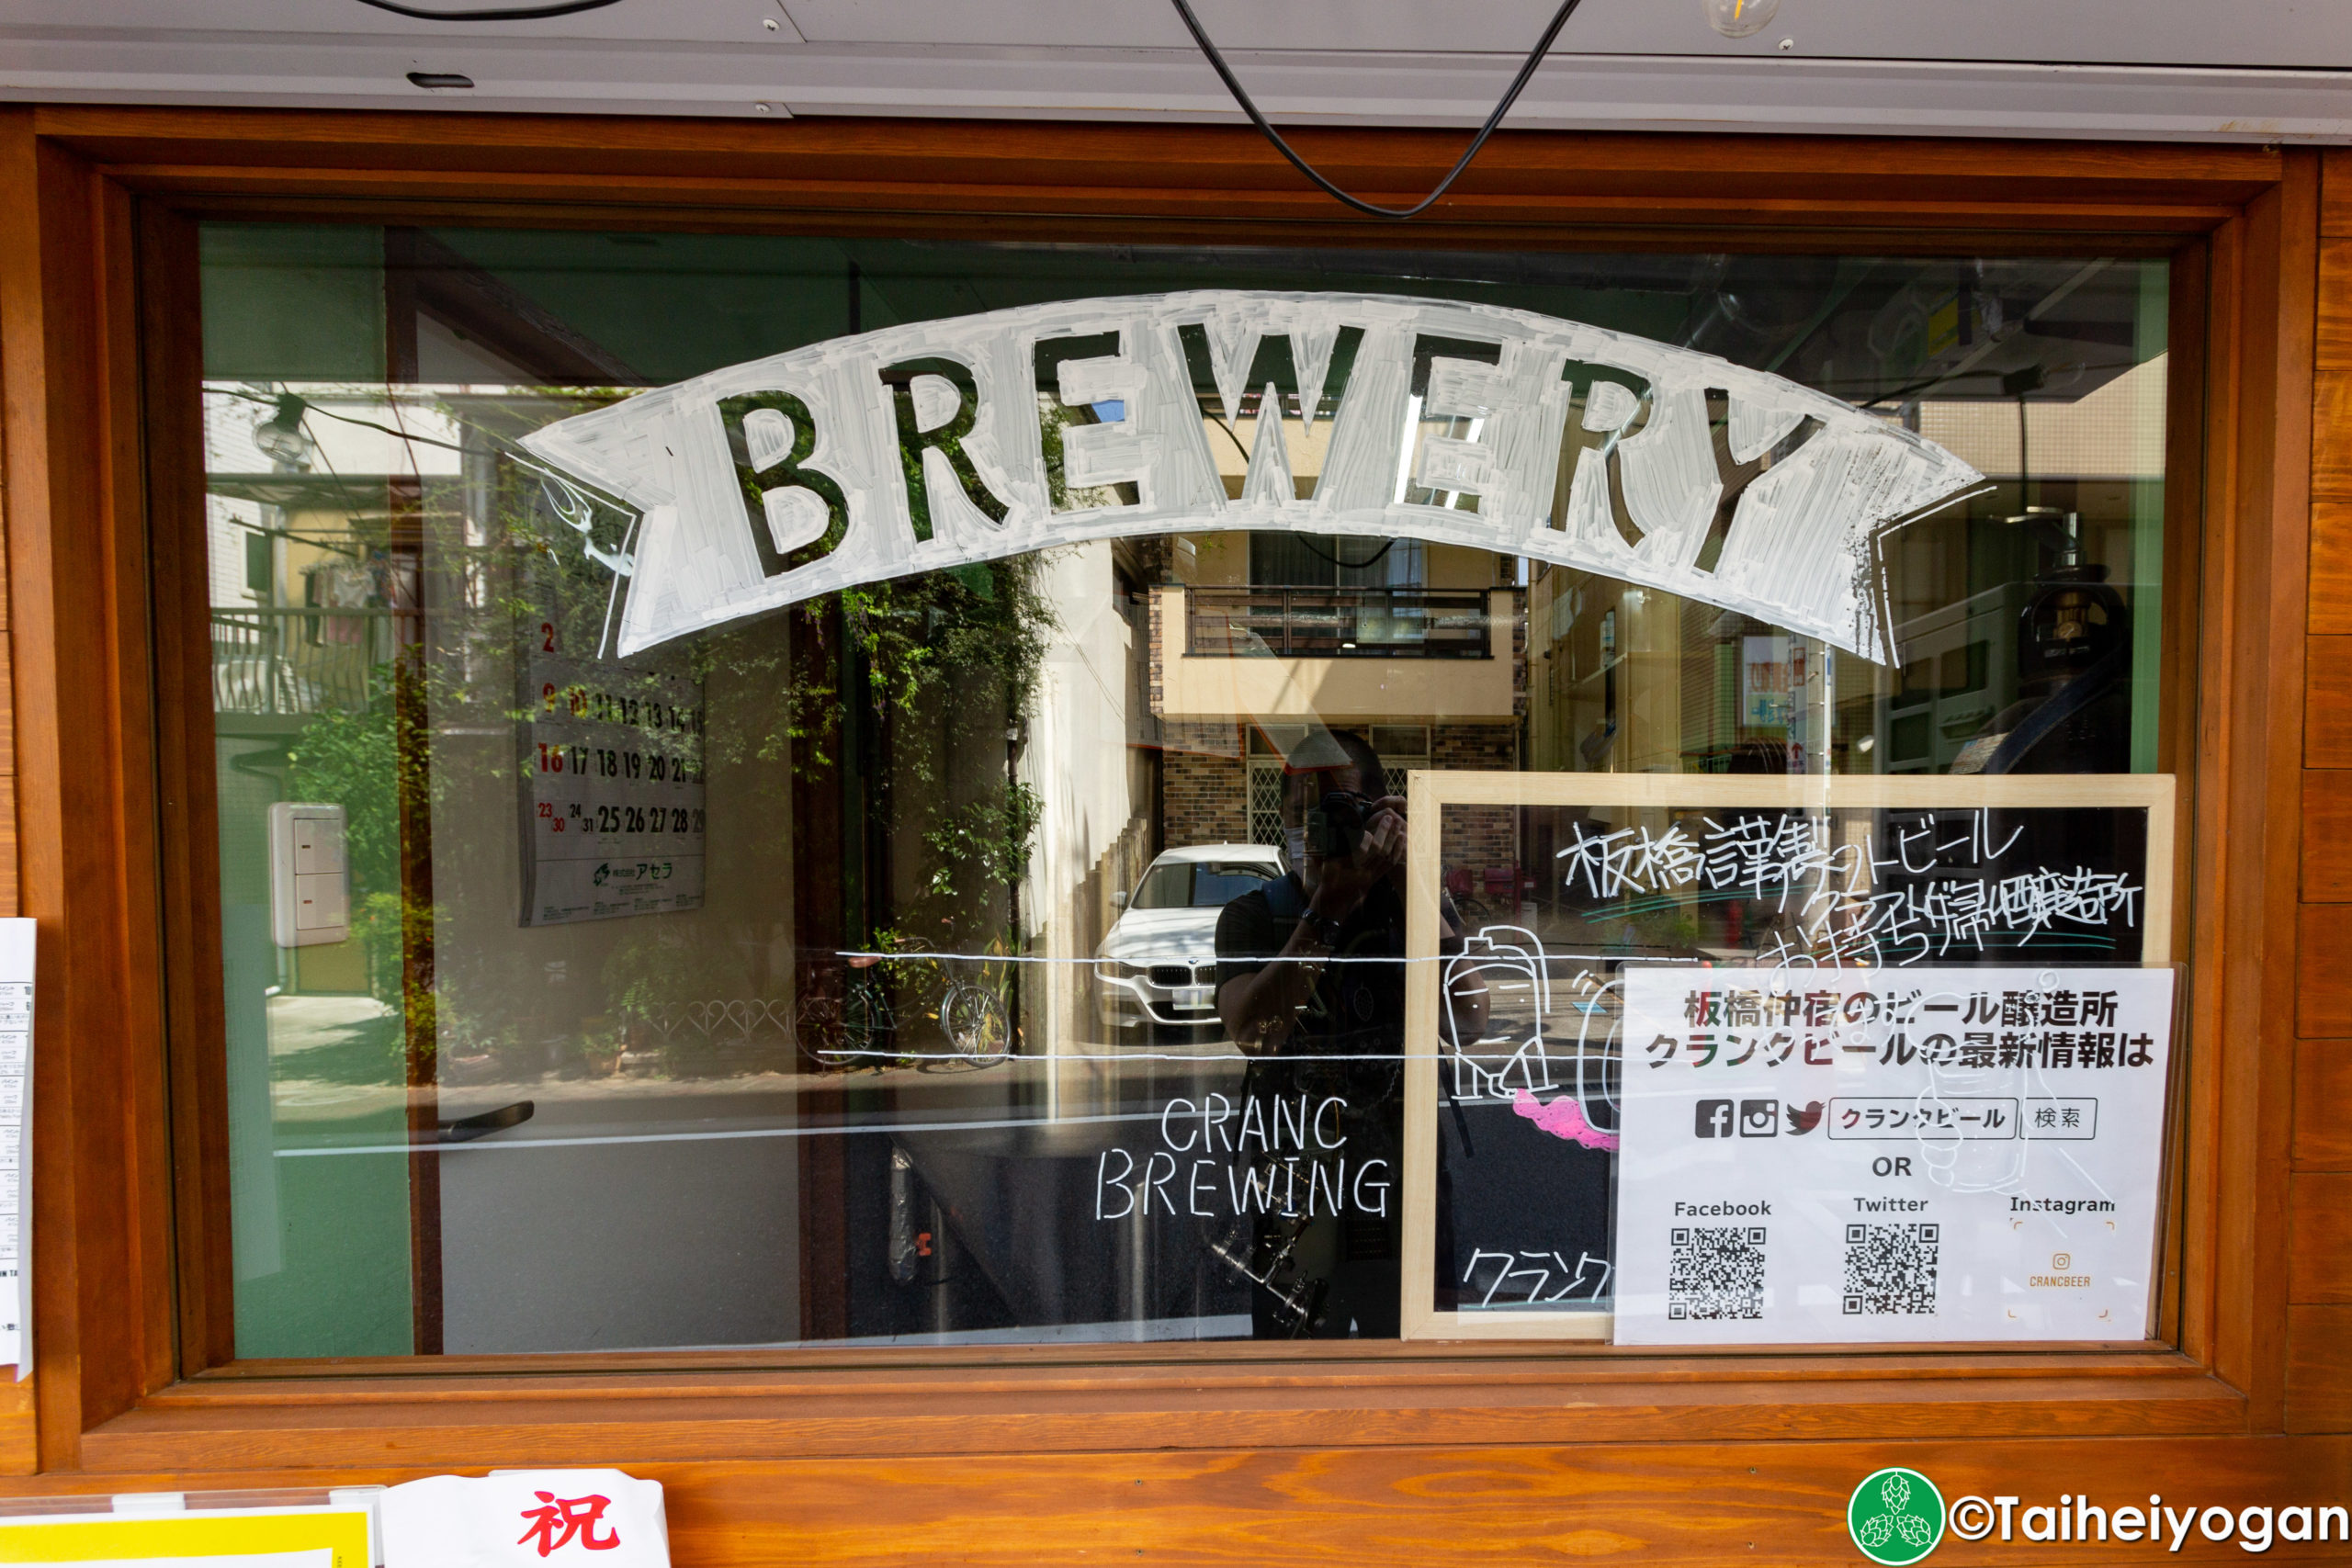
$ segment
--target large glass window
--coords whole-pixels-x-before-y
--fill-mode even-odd
[[[1431,829],[1388,805],[1415,771],[1700,774],[2150,773],[2160,755],[2167,269],[2154,261],[1328,252],[219,224],[203,231],[204,419],[220,885],[221,950],[238,1354],[309,1357],[812,1345],[1394,1336],[1400,1283],[1404,897],[1388,866],[1356,858]],[[1221,527],[1216,493],[1171,525],[919,571],[878,565],[854,584],[620,651],[658,591],[695,615],[736,591],[723,566],[647,587],[669,506],[632,502],[525,445],[555,423],[785,351],[1022,307],[1204,289],[1445,302],[1581,324],[1819,392],[1976,470],[1983,481],[1877,540],[1871,649],[1634,576],[1439,536]],[[1271,477],[1300,497],[1351,472],[1350,411],[1390,369],[1341,328],[1260,353],[1179,332],[1192,433],[1230,502]],[[1481,519],[1475,450],[1512,365],[1498,344],[1447,337],[1394,367],[1408,425],[1383,502]],[[982,528],[1001,481],[956,443],[986,418],[952,355],[930,355],[854,390],[905,435],[909,494],[936,496],[921,529]],[[1559,508],[1634,538],[1658,499],[1632,457],[1645,422],[1681,418],[1630,378],[1569,372]],[[1146,393],[1079,369],[1119,353],[1094,341],[1035,357],[1055,513],[1111,506],[1135,484],[1108,457]],[[1551,886],[1557,845],[1518,818],[1465,808],[1444,837],[1448,931],[1584,919]],[[721,417],[777,571],[829,539],[825,494],[803,407],[749,386]],[[1790,927],[1755,902],[1655,900],[1611,915],[1611,952],[1750,953]],[[1804,444],[1805,425],[1757,423],[1729,399],[1690,401],[1687,437],[1726,497]],[[1304,885],[1308,856],[1361,882],[1333,918]],[[1323,919],[1342,964],[1269,962]]]

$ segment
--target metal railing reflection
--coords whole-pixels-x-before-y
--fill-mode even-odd
[[[673,1076],[706,1077],[791,1066],[796,1028],[791,1002],[782,998],[733,998],[643,1003],[627,1009],[624,1065],[633,1058],[640,1065],[659,1066]]]
[[[416,612],[393,609],[214,608],[209,615],[216,712],[267,716],[300,716],[365,708],[384,686],[383,667],[396,657]]]
[[[1486,658],[1493,654],[1487,595],[1479,591],[1370,588],[1192,588],[1187,591],[1187,653],[1213,657],[1351,658],[1365,657]]]

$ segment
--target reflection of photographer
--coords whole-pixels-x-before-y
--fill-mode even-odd
[[[1952,762],[1952,773],[2119,773],[2131,771],[2132,645],[2129,607],[2108,580],[2108,566],[2081,560],[2077,515],[2030,506],[2007,522],[2037,529],[2057,563],[2039,575],[2016,630],[2017,700],[1994,717]]]
[[[1313,1152],[1316,1165],[1386,1160],[1388,1173],[1399,1174],[1402,1142],[1402,1057],[1405,1036],[1407,803],[1387,791],[1385,769],[1371,745],[1358,733],[1311,732],[1286,761],[1282,812],[1291,869],[1283,878],[1227,905],[1217,926],[1218,1014],[1231,1036],[1254,1061],[1243,1089],[1249,1096],[1345,1101],[1342,1146]],[[1291,1213],[1262,1214],[1253,1252],[1253,1314],[1259,1337],[1393,1337],[1398,1329],[1400,1221],[1397,1203],[1384,1201],[1381,1213],[1318,1212],[1304,1198]],[[1487,1000],[1482,988],[1455,999],[1455,1015],[1482,1027]],[[1461,933],[1451,903],[1441,901],[1442,951],[1458,950]],[[1289,1177],[1283,1190],[1312,1196],[1317,1169]],[[1238,1161],[1272,1152],[1238,1148]]]

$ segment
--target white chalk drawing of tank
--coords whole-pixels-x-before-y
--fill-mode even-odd
[[[1465,938],[1461,952],[1446,960],[1442,971],[1442,1042],[1445,1092],[1458,1104],[1570,1097],[1581,1108],[1584,1122],[1598,1132],[1614,1133],[1619,1107],[1611,1066],[1617,1044],[1619,987],[1575,959],[1553,956],[1532,930],[1496,924]],[[1489,1002],[1486,1028],[1474,1038],[1456,1009],[1457,987],[1482,981]]]

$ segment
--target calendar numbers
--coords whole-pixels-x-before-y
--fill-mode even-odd
[[[698,764],[691,757],[553,742],[536,741],[536,767],[541,774],[569,774],[599,780],[637,781],[698,785],[702,781]]]
[[[702,761],[703,705],[699,686],[692,681],[599,662],[540,656],[530,660],[523,755],[527,846],[526,921],[544,924],[695,908],[700,904],[707,814]]]

